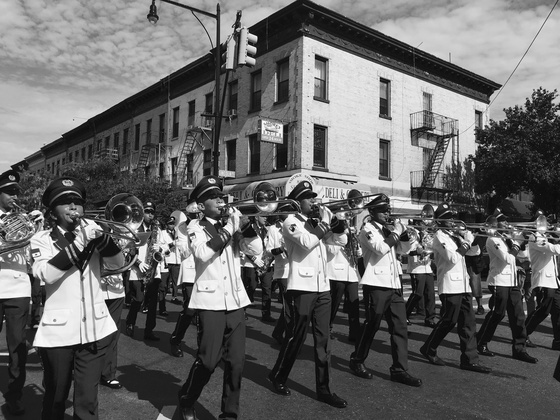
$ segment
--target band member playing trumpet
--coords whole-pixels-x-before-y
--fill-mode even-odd
[[[328,278],[326,276],[327,244],[341,243],[342,238],[330,231],[332,212],[325,206],[318,206],[318,220],[309,216],[315,216],[313,204],[317,195],[308,181],[300,181],[286,198],[300,202],[301,213],[289,215],[283,223],[283,233],[288,259],[290,263],[288,275],[287,295],[293,299],[293,315],[287,328],[285,337],[276,362],[268,377],[276,393],[286,396],[292,394],[286,382],[305,340],[309,323],[312,322],[315,353],[315,366],[316,390],[318,400],[337,408],[345,408],[348,402],[331,392],[329,384],[329,368],[330,360],[329,337],[329,322],[331,303]]]
[[[453,224],[447,220],[452,219],[453,213],[448,203],[441,203],[435,211],[435,217],[438,228],[433,241],[434,259],[437,269],[438,292],[442,303],[441,318],[424,344],[420,349],[421,354],[425,356],[432,365],[444,366],[445,362],[437,356],[437,349],[443,340],[456,324],[460,341],[461,357],[460,368],[466,370],[482,373],[489,373],[492,369],[478,364],[478,357],[476,339],[476,321],[472,303],[472,298],[464,256],[474,239],[474,235],[468,230],[461,230],[460,234],[453,231]]]
[[[60,420],[64,418],[65,406],[71,384],[74,379],[74,418],[98,419],[98,386],[105,360],[104,356],[112,336],[116,331],[116,325],[109,313],[101,288],[101,259],[111,266],[122,266],[125,260],[120,248],[96,223],[81,220],[86,193],[83,184],[75,178],[65,177],[52,181],[43,194],[42,201],[49,210],[54,221],[54,229],[36,233],[31,239],[31,250],[33,261],[33,275],[45,283],[46,297],[44,312],[33,345],[38,347],[44,370],[44,392],[42,414],[42,420]]]
[[[191,194],[204,216],[201,220],[194,220],[189,223],[187,230],[196,267],[196,279],[189,305],[191,309],[198,311],[199,321],[199,347],[196,358],[190,370],[188,378],[179,392],[179,406],[184,420],[196,419],[194,405],[221,359],[225,359],[221,411],[220,418],[239,418],[239,406],[241,382],[245,358],[245,320],[244,309],[250,302],[240,277],[240,251],[255,254],[262,252],[262,242],[258,240],[248,240],[239,233],[241,213],[236,209],[231,207],[231,212],[223,218],[222,209],[224,205],[222,187],[219,178],[214,176],[205,176],[197,185]]]
[[[359,239],[363,252],[365,271],[360,281],[367,304],[366,311],[366,318],[363,324],[359,338],[355,346],[355,351],[351,354],[349,366],[353,373],[361,378],[372,379],[373,375],[364,365],[375,335],[380,328],[381,320],[385,317],[391,337],[391,350],[393,363],[390,368],[391,380],[402,383],[406,385],[418,387],[422,385],[421,379],[415,378],[408,373],[408,339],[405,304],[399,275],[396,249],[399,245],[401,236],[405,231],[404,225],[397,219],[392,226],[388,226],[388,221],[390,210],[388,197],[384,194],[379,194],[364,206],[369,212],[370,220],[365,223],[359,235]]]
[[[530,363],[536,363],[537,359],[529,355],[524,348],[527,336],[525,325],[525,315],[523,311],[522,296],[517,277],[516,256],[524,239],[521,233],[514,233],[511,238],[505,238],[498,230],[506,227],[506,217],[501,213],[496,216],[491,216],[487,219],[488,231],[496,236],[486,238],[486,248],[489,256],[490,264],[488,278],[488,287],[492,294],[493,304],[477,334],[477,349],[479,354],[492,357],[494,353],[490,351],[487,344],[492,338],[498,325],[504,317],[507,310],[509,324],[512,335],[512,358]]]
[[[0,175],[0,311],[0,332],[2,328],[2,317],[6,322],[6,340],[9,353],[7,390],[4,394],[8,412],[14,415],[21,415],[25,411],[21,401],[23,389],[26,377],[27,344],[25,330],[29,309],[29,302],[31,295],[31,284],[29,274],[29,248],[26,244],[6,251],[2,250],[6,233],[9,229],[8,222],[8,216],[18,209],[16,202],[17,198],[20,193],[19,180],[19,175],[16,171],[10,170]],[[42,215],[40,211],[35,211],[30,214],[42,221]]]

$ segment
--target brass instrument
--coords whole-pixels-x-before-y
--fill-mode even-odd
[[[302,211],[298,202],[290,199],[278,200],[276,192],[273,188],[269,190],[255,190],[252,200],[251,198],[226,204],[222,208],[221,206],[222,217],[227,217],[235,209],[241,212],[242,215],[247,217],[256,216],[260,216],[265,217],[275,215],[286,215],[295,214]],[[294,209],[293,211],[285,210],[276,211],[280,207],[290,207]]]
[[[26,247],[29,243],[31,238],[41,227],[31,220],[25,210],[15,203],[12,203],[16,211],[5,214],[0,219],[0,254],[11,252],[17,249]]]
[[[154,246],[157,242],[159,235],[159,228],[155,220],[151,227],[151,231],[146,244],[147,250],[144,262],[150,266],[141,276],[144,283],[148,283],[153,277],[155,273],[158,264],[163,261],[163,255],[160,251],[156,251]]]
[[[363,195],[359,190],[353,189],[348,192],[347,198],[339,200],[326,202],[324,203],[320,202],[313,205],[314,213],[317,213],[320,206],[327,208],[334,214],[334,216],[340,220],[351,220],[362,212],[365,206],[367,198],[377,196],[378,194]]]

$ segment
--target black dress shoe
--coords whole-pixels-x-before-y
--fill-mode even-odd
[[[525,362],[534,364],[538,362],[538,359],[529,355],[526,351],[518,351],[520,352],[515,352],[512,357],[517,360],[519,360]]]
[[[289,388],[284,384],[279,382],[270,374],[268,378],[271,382],[272,383],[274,392],[280,395],[287,396],[291,395],[291,392]]]
[[[172,356],[180,358],[181,357],[184,355],[182,350],[180,347],[180,345],[170,344],[170,352]]]
[[[25,410],[20,400],[12,399],[8,399],[10,400],[6,400],[6,404],[8,412],[13,415],[15,416],[19,416],[25,414]]]
[[[144,340],[153,341],[158,341],[161,339],[153,333],[154,332],[144,333]]]
[[[166,317],[170,314],[166,311],[159,311],[159,315],[165,317]]]
[[[183,420],[196,420],[196,414],[194,408],[195,407],[180,407]]]
[[[412,324],[410,320],[408,319],[406,320],[407,326],[411,326]]]
[[[528,337],[525,342],[525,346],[529,348],[537,348],[537,344],[536,346]]]
[[[493,357],[496,355],[491,351],[489,350],[487,345],[486,344],[482,344],[477,346],[477,350],[480,355],[491,357]]]
[[[398,382],[409,386],[420,387],[422,384],[422,380],[418,378],[416,378],[412,376],[407,372],[405,371],[401,371],[403,372],[391,372],[391,381],[396,382]]]
[[[267,315],[262,315],[261,320],[262,322],[269,323],[275,323],[276,321],[277,320],[270,315],[271,314],[265,314]]]
[[[445,362],[440,358],[436,355],[429,355],[426,348],[423,345],[420,349],[420,353],[425,357],[426,357],[431,364],[439,366],[445,366]]]
[[[339,397],[334,393],[330,394],[319,394],[318,396],[318,400],[336,408],[343,408],[347,407],[347,402],[343,399]]]
[[[429,320],[428,320],[424,322],[424,325],[430,328],[436,328],[434,327],[438,324],[436,322]]]
[[[100,384],[109,388],[114,389],[120,389],[122,388],[122,384],[117,380],[116,379],[108,380],[101,379],[100,382]]]
[[[364,367],[366,366],[362,363],[357,362],[351,359],[349,363],[350,370],[357,376],[366,379],[371,379],[373,378],[373,374]]]
[[[134,325],[128,324],[126,326],[125,333],[127,336],[132,337],[134,336]]]
[[[481,365],[477,363],[461,363],[459,367],[463,370],[467,370],[479,373],[489,374],[492,370],[491,368],[484,366]]]

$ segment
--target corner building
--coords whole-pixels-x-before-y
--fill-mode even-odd
[[[256,66],[239,68],[221,75],[221,91],[225,90],[224,116],[219,139],[219,165],[228,193],[239,199],[251,196],[253,186],[262,181],[271,182],[284,197],[287,185],[303,178],[312,180],[323,201],[342,199],[352,187],[368,193],[384,192],[391,198],[394,211],[419,211],[425,202],[440,203],[446,192],[443,176],[446,166],[463,160],[476,149],[475,127],[483,127],[489,119],[486,109],[492,95],[501,85],[381,33],[308,0],[298,0],[249,28],[249,32],[258,36]],[[189,188],[212,171],[212,138],[214,103],[214,58],[210,53],[92,118],[27,158],[25,163],[31,170],[57,173],[73,162],[80,162],[99,156],[114,159],[123,171],[137,172],[141,176],[164,178],[176,187]]]

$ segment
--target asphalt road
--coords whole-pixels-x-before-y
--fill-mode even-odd
[[[488,347],[497,354],[494,358],[481,357],[481,362],[494,370],[488,375],[459,370],[459,341],[455,331],[450,333],[439,349],[438,353],[448,365],[444,367],[430,365],[418,351],[430,332],[420,317],[412,318],[413,325],[409,329],[409,372],[423,380],[423,387],[413,388],[391,382],[389,372],[391,361],[389,337],[385,322],[376,336],[366,366],[375,372],[372,380],[361,379],[351,374],[348,367],[348,360],[354,346],[346,341],[347,332],[346,315],[340,311],[334,330],[331,360],[331,390],[349,401],[346,409],[336,409],[315,400],[315,388],[312,338],[310,334],[287,383],[293,394],[287,398],[273,393],[266,378],[276,359],[279,348],[270,336],[274,326],[260,322],[260,309],[248,308],[246,359],[241,400],[241,418],[250,420],[275,419],[425,419],[560,419],[560,384],[551,377],[560,352],[551,351],[552,333],[550,317],[530,336],[538,348],[527,351],[540,360],[538,364],[532,365],[511,359],[510,334],[506,316]],[[178,391],[185,379],[194,360],[196,346],[195,327],[190,327],[183,345],[186,357],[176,358],[169,355],[168,341],[181,307],[168,302],[169,318],[158,317],[155,333],[162,338],[158,343],[142,341],[145,316],[140,314],[135,339],[122,335],[119,344],[119,360],[118,377],[123,385],[121,391],[100,387],[99,398],[100,419],[117,420],[148,420],[181,419],[176,409]],[[1,417],[8,419],[40,420],[42,393],[42,370],[36,353],[30,348],[24,397],[26,415],[12,418],[5,410],[4,401],[0,396]],[[222,383],[222,369],[218,366],[196,405],[199,420],[216,419],[219,414]],[[5,334],[0,334],[0,390],[5,391],[7,379],[7,362]],[[66,418],[72,419],[71,390]],[[273,302],[273,315],[277,318],[280,304]],[[488,292],[485,288],[484,304],[487,309]],[[484,316],[476,315],[479,327]],[[405,286],[405,295],[409,295],[409,288]],[[34,333],[29,330],[30,343]]]

